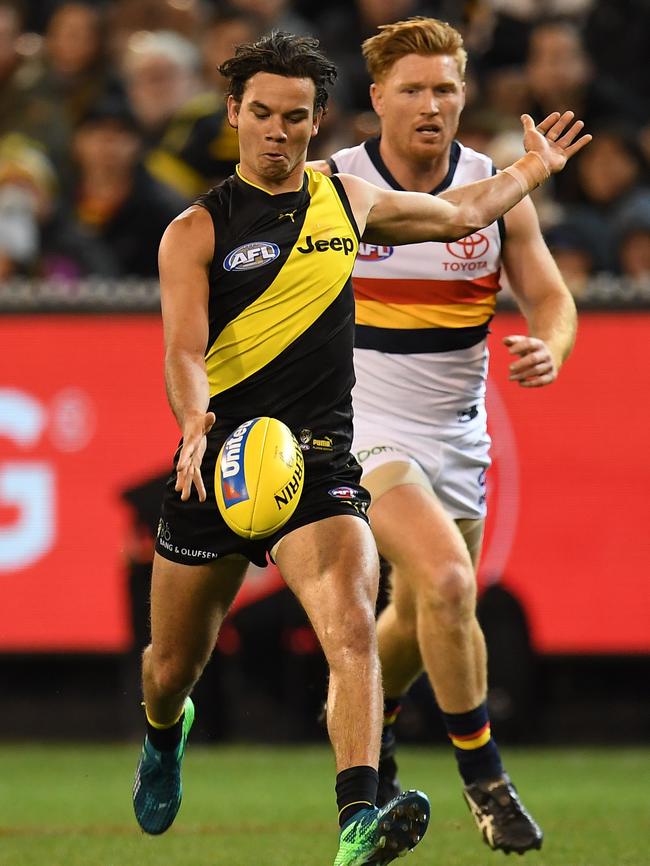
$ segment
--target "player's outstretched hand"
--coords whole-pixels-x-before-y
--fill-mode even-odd
[[[539,338],[522,335],[511,335],[503,338],[503,342],[508,348],[509,354],[520,356],[509,365],[509,378],[523,387],[540,387],[550,384],[557,378],[558,369],[548,345]]]
[[[200,502],[204,502],[206,498],[206,492],[201,473],[201,465],[207,444],[206,436],[216,421],[215,413],[209,412],[203,415],[198,414],[192,416],[185,421],[183,432],[183,444],[177,464],[177,475],[175,490],[181,493],[181,501],[188,501],[193,484],[196,488]]]
[[[568,160],[588,144],[592,139],[591,134],[585,134],[575,140],[584,127],[584,123],[580,120],[573,122],[575,112],[569,111],[563,113],[553,112],[536,126],[532,118],[527,114],[522,115],[521,119],[524,129],[524,146],[527,152],[536,152],[543,160],[551,173],[557,173],[564,168]]]

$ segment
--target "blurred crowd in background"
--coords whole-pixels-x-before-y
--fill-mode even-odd
[[[0,0],[0,280],[18,276],[73,279],[91,275],[156,277],[157,246],[166,224],[199,194],[232,172],[238,157],[237,139],[225,116],[224,85],[216,67],[234,53],[234,47],[274,28],[318,36],[326,53],[338,64],[339,76],[320,134],[308,154],[316,160],[379,133],[377,120],[370,107],[367,76],[359,46],[380,24],[426,14],[449,21],[463,33],[469,56],[466,103],[458,139],[492,157],[497,168],[508,164],[523,153],[520,116],[526,110],[538,121],[552,110],[573,109],[595,139],[562,173],[535,195],[544,235],[573,293],[580,299],[593,276],[607,272],[632,282],[650,279],[650,0],[481,0],[425,2],[418,0],[292,0]]]

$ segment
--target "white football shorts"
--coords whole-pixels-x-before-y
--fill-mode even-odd
[[[482,519],[486,513],[486,476],[490,463],[489,450],[491,441],[487,431],[485,409],[483,404],[472,407],[452,425],[433,428],[400,419],[396,424],[389,414],[378,416],[355,411],[354,426],[353,454],[362,467],[363,477],[378,467],[391,462],[407,462],[419,467],[428,479],[435,494],[452,519]]]

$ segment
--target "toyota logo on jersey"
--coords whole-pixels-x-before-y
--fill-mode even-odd
[[[447,249],[454,257],[461,259],[475,259],[485,255],[489,247],[489,240],[483,233],[475,233],[445,245]]]

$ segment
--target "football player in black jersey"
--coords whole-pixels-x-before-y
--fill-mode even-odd
[[[221,624],[242,581],[249,560],[263,564],[267,551],[309,616],[329,664],[328,728],[336,759],[336,789],[341,829],[335,866],[388,863],[417,844],[428,826],[429,802],[421,792],[407,791],[381,809],[375,808],[382,700],[374,620],[379,565],[375,545],[364,513],[369,497],[359,484],[360,468],[350,456],[353,316],[350,275],[360,236],[372,243],[453,240],[491,223],[588,143],[571,113],[551,115],[536,128],[531,118],[524,117],[525,156],[502,173],[437,198],[424,194],[381,190],[352,175],[334,180],[305,168],[307,146],[318,130],[335,70],[311,38],[275,33],[240,48],[220,69],[229,82],[228,116],[239,137],[241,161],[237,173],[171,222],[162,240],[159,257],[168,398],[183,436],[162,508],[152,580],[151,609],[152,641],[142,660],[147,732],[134,786],[135,815],[146,833],[163,833],[173,821],[181,801],[180,765],[194,714],[190,693],[212,651]],[[305,444],[305,485],[298,509],[280,532],[262,542],[247,542],[227,529],[214,503],[214,465],[222,441],[244,420],[266,414],[281,418]],[[330,447],[321,452],[310,446],[307,431]]]

